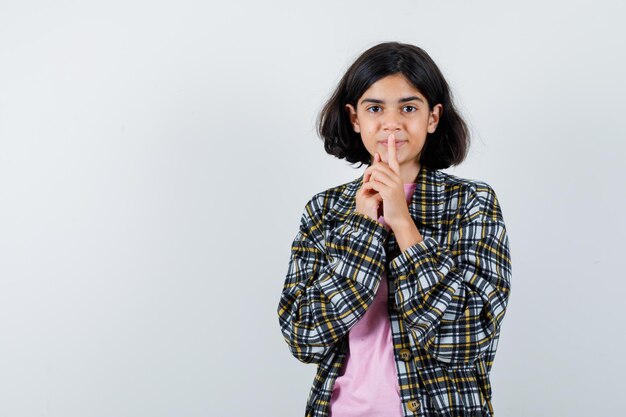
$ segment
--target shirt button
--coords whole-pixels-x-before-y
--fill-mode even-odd
[[[401,360],[406,361],[410,360],[411,356],[411,353],[409,349],[401,349],[399,352],[399,356]]]
[[[420,403],[416,400],[412,400],[407,403],[407,405],[408,409],[412,412],[413,412],[417,411],[420,407]]]

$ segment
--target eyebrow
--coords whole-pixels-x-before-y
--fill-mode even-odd
[[[397,102],[399,103],[403,103],[415,100],[416,101],[420,101],[418,102],[424,103],[424,101],[422,98],[415,96],[411,96],[409,97],[402,98]],[[366,98],[362,100],[361,99],[361,104],[368,102],[371,103],[380,104],[384,104],[384,101],[382,100],[371,98]]]

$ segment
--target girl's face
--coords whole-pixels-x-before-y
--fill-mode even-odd
[[[428,133],[435,132],[443,105],[438,104],[429,112],[426,98],[401,74],[394,74],[380,79],[371,85],[358,100],[356,109],[350,104],[345,105],[350,114],[350,119],[356,133],[360,133],[363,143],[373,160],[376,152],[380,154],[382,161],[388,164],[387,139],[391,133],[395,134],[397,155],[401,168],[410,166],[419,168],[419,156],[423,147]]]

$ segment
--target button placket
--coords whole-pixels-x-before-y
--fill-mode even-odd
[[[394,233],[390,233],[385,242],[387,273],[389,270],[389,265],[394,258],[398,256],[401,252],[393,234]],[[416,366],[412,363],[413,355],[411,350],[405,347],[398,350],[397,353],[397,358],[405,362],[407,367],[411,367]],[[395,299],[392,294],[395,288],[395,280],[388,273],[389,285],[389,305],[390,311],[395,302]],[[417,413],[421,406],[420,402],[416,399],[407,401],[406,408],[411,412],[417,415]],[[398,316],[394,314],[396,320],[401,320]],[[406,346],[409,345],[402,343]],[[408,340],[404,342],[408,343]]]

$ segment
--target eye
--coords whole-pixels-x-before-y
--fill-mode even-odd
[[[405,109],[409,109],[408,112],[413,112],[417,110],[416,106],[408,105],[403,107]]]
[[[375,110],[379,110],[380,108],[380,106],[374,105],[367,108],[368,113],[369,112],[372,112],[375,113],[379,111],[373,111]]]

